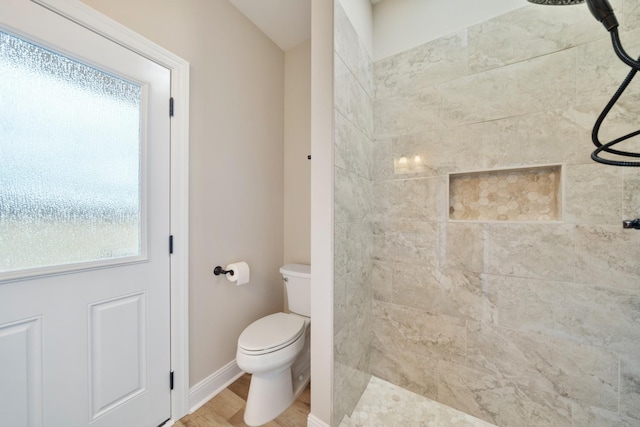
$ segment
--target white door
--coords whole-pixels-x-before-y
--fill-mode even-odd
[[[170,258],[169,250],[170,126],[169,117],[170,71],[28,0],[0,0],[0,425],[65,427],[82,426],[155,427],[170,418]]]

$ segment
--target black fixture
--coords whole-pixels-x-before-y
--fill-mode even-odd
[[[623,223],[623,228],[626,229],[640,229],[640,218],[635,218],[637,219],[629,220],[624,220]]]
[[[222,274],[223,275],[229,274],[232,276],[234,275],[234,271],[232,270],[225,270],[220,266],[216,266],[214,269],[213,273],[217,276]]]

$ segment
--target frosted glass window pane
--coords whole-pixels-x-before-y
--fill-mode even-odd
[[[141,87],[0,31],[0,273],[31,268],[53,266],[104,260],[141,255],[140,157]]]

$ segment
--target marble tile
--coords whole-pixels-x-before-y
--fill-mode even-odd
[[[438,379],[437,360],[426,357],[411,352],[401,351],[395,351],[391,348],[374,346],[371,350],[371,371],[372,375],[423,396],[435,399],[437,395]]]
[[[450,316],[436,315],[416,309],[374,300],[374,320],[372,348],[383,352],[400,352],[435,359],[463,363],[465,356],[466,336],[465,321]]]
[[[392,269],[387,262],[381,261],[372,261],[371,277],[372,293],[373,298],[382,301],[391,302],[393,294]]]
[[[374,63],[374,77],[377,100],[414,92],[416,90],[461,77],[469,74],[467,63],[467,30],[462,30],[454,33],[420,45]]]
[[[377,139],[373,140],[372,161],[372,167],[370,176],[373,181],[380,181],[394,179],[393,141],[392,137],[391,138]]]
[[[400,136],[392,139],[392,150],[388,153],[389,157],[392,161],[393,169],[390,179],[401,179],[430,176],[443,175],[446,170],[444,165],[439,165],[442,160],[446,161],[448,165],[453,163],[454,158],[447,156],[439,150],[448,151],[443,139],[447,131],[440,130]]]
[[[587,131],[565,119],[555,112],[521,116],[488,122],[471,124],[454,128],[401,136],[384,140],[384,161],[377,163],[385,166],[385,179],[402,179],[499,168],[505,168],[517,166],[569,162],[573,163],[574,153],[585,146],[582,163],[592,162],[588,156],[589,143],[584,143],[583,139],[588,139]],[[392,145],[392,154],[389,149],[389,141]]]
[[[486,279],[490,298],[497,308],[499,325],[507,328],[525,331],[539,332],[552,337],[603,348],[612,351],[621,351],[631,353],[640,353],[640,330],[637,325],[640,314],[640,292],[609,289],[570,283],[488,275]]]
[[[334,3],[334,51],[348,68],[353,72],[357,67],[358,57],[357,48],[360,42],[358,35],[349,18],[343,8],[339,0]]]
[[[561,185],[561,169],[558,165],[549,167],[525,168],[449,175],[449,219],[454,220],[499,221],[556,221],[560,219],[561,197],[560,191]]]
[[[334,270],[336,277],[343,277],[356,271],[360,271],[369,261],[372,255],[373,237],[370,223],[363,222],[361,223],[336,223],[334,234]]]
[[[373,190],[370,181],[366,178],[335,166],[334,197],[335,219],[335,223],[350,222],[357,222],[366,221],[369,217],[373,210]]]
[[[634,30],[640,28],[640,5],[634,0],[624,0],[623,2],[622,27],[624,31],[629,31]],[[620,15],[620,9],[615,9],[614,11],[618,17]]]
[[[622,217],[622,204],[620,196],[623,188],[623,169],[605,165],[593,163],[588,165],[570,165],[565,168],[565,221],[570,223],[585,224],[620,224]]]
[[[355,409],[345,424],[339,426],[344,427],[352,426],[359,427],[421,426],[426,427],[489,427],[494,425],[481,420],[404,389],[375,377],[372,377]]]
[[[375,96],[374,67],[371,56],[362,43],[360,43],[358,47],[358,67],[356,71],[356,75],[361,84],[371,99],[373,100]]]
[[[372,292],[371,267],[373,261],[366,259],[361,269],[351,274],[345,288],[346,290],[345,300],[347,305],[351,308],[351,317],[356,319],[370,315],[371,310]]]
[[[374,92],[373,75],[373,64],[371,59],[356,31],[341,5],[340,2],[334,2],[334,48],[336,53],[343,61],[363,87],[370,97],[373,97]]]
[[[370,178],[372,165],[373,142],[348,120],[343,116],[340,112],[336,111],[334,124],[335,134],[335,142],[334,165],[345,170],[366,178]]]
[[[637,420],[640,425],[640,356],[637,352],[633,354],[621,354],[620,359],[620,375],[621,379],[620,402],[620,413],[628,417]]]
[[[422,226],[423,230],[416,232],[391,231],[385,232],[381,235],[374,235],[375,245],[374,259],[384,260],[390,262],[398,262],[419,265],[425,265],[437,267],[438,261],[438,256],[437,223],[420,223],[415,226]]]
[[[430,265],[422,265],[410,263],[393,263],[392,268],[392,298],[388,301],[400,305],[430,311],[435,308],[440,297],[439,275],[437,269]]]
[[[434,221],[444,218],[443,207],[443,201],[445,194],[446,182],[443,177],[426,178],[377,182],[373,184],[375,202],[375,211],[377,216],[382,217],[390,221],[401,221],[405,220],[418,221]]]
[[[448,129],[399,136],[392,139],[393,178],[398,179],[441,175],[462,170],[475,170],[486,166],[483,159],[487,153],[483,152],[482,147],[496,145],[499,136],[496,123],[490,122]]]
[[[372,236],[371,257],[374,262],[387,262],[386,254],[387,240],[387,232],[376,228],[377,223],[374,223],[374,231]]]
[[[369,372],[370,358],[369,342],[372,331],[372,321],[369,317],[366,322],[348,322],[342,330],[334,336],[334,343],[335,349],[334,360],[338,362],[364,372]]]
[[[465,77],[452,82],[435,86],[442,94],[442,103],[440,118],[447,127],[498,119],[570,106],[575,102],[575,51],[567,50]],[[541,75],[554,75],[553,79],[540,78]],[[376,117],[380,114],[376,110]]]
[[[549,223],[545,224],[517,223],[499,224],[495,223],[486,225],[488,232],[486,242],[488,248],[487,263],[487,272],[501,275],[572,281],[575,275],[574,266],[575,255],[574,244],[574,226],[570,225]]]
[[[372,237],[372,245],[370,249],[370,256],[373,261],[389,262],[386,256],[387,252],[387,236],[390,223],[383,218],[379,218],[374,215],[374,219],[371,221]]]
[[[449,173],[566,162],[572,164],[593,163],[589,156],[593,148],[590,139],[591,129],[602,105],[593,106],[588,112],[573,116],[565,114],[565,110],[551,110],[493,121],[473,124],[452,128],[399,136],[385,139],[377,157],[377,167],[384,171],[383,179],[415,177],[441,175]],[[415,161],[417,155],[420,161]]]
[[[497,375],[444,362],[441,362],[438,401],[476,417],[503,427],[547,426],[552,427],[572,427],[570,401],[556,394],[537,391],[514,383]]]
[[[482,324],[477,322],[468,322],[467,364],[472,368],[496,373],[519,385],[552,393],[554,392],[581,402],[585,404],[616,411],[618,406],[618,354],[595,347],[578,344],[569,341],[549,337],[536,333],[521,332]]]
[[[637,261],[640,257],[640,234],[637,230],[629,229],[623,229],[620,224],[607,226],[576,226],[576,281],[580,283],[623,289],[640,290],[640,265]]]
[[[599,39],[608,39],[608,35],[602,29],[601,25],[595,21],[586,7],[549,7],[530,5],[469,27],[469,67],[476,72],[498,67],[563,50]],[[621,5],[623,0],[613,0],[611,4]]]
[[[585,427],[640,427],[640,420],[636,420],[619,415],[617,411],[613,412],[593,407],[585,407],[574,403],[572,410],[574,426]]]
[[[371,372],[371,354],[369,343],[373,321],[367,316],[355,321],[350,321],[334,336],[334,386],[337,392],[334,396],[340,396],[335,401],[341,400],[337,407],[342,409],[334,413],[348,413],[354,406],[365,387]]]
[[[377,138],[387,138],[445,128],[439,115],[442,99],[441,91],[434,87],[428,87],[408,94],[378,100],[374,102],[373,110],[374,132]]]
[[[343,276],[334,275],[333,286],[333,331],[334,335],[339,333],[346,325],[349,319],[349,315],[351,311],[351,307],[348,306],[346,300],[346,294],[347,280],[349,280],[349,276],[341,275]]]
[[[625,219],[634,219],[640,217],[640,172],[635,169],[625,172],[623,179],[623,184],[622,217]]]
[[[393,285],[391,298],[385,301],[404,306],[427,311],[434,314],[439,314],[464,319],[493,323],[495,315],[495,309],[484,289],[484,284],[481,276],[475,273],[451,269],[442,271],[429,265],[417,265],[402,263],[393,263]]]
[[[613,95],[631,69],[619,59],[614,52],[610,38],[607,38],[577,47],[577,78],[576,82],[577,92],[577,104],[584,104],[599,101],[602,108]],[[622,33],[621,38],[626,52],[637,52],[640,48],[640,30],[627,33]],[[627,90],[631,93],[638,93],[640,89],[636,84],[632,83]],[[602,29],[598,27],[598,34],[603,33]],[[594,24],[598,25],[597,21],[593,20]]]
[[[386,233],[397,234],[405,234],[428,235],[432,240],[430,247],[436,248],[438,241],[437,237],[438,229],[438,223],[433,221],[403,220],[390,220],[381,216],[372,222],[372,226],[374,234],[382,234]]]
[[[371,98],[362,85],[356,78],[348,67],[344,63],[340,57],[336,57],[334,63],[334,104],[336,109],[340,112],[364,134],[368,136],[372,136],[373,126],[373,103]]]
[[[334,417],[334,421],[331,425],[339,425],[341,427],[355,427],[355,424],[353,423],[348,415],[344,415],[342,419],[339,424],[337,424],[337,417]]]
[[[465,223],[447,222],[440,225],[440,235],[441,239],[440,246],[440,267],[472,272],[481,272],[485,271],[485,239],[486,235],[484,225],[479,223]]]
[[[370,374],[338,362],[334,363],[334,390],[333,409],[334,421],[332,425],[337,425],[338,420],[342,418],[344,414],[351,414],[358,403],[368,384],[371,378]]]
[[[334,282],[334,337],[346,330],[351,331],[351,339],[358,339],[360,346],[365,347],[370,339],[370,330],[372,294],[370,275],[370,266],[365,264],[360,271],[355,271],[342,277],[335,277]],[[357,334],[362,332],[362,336]]]
[[[494,138],[495,143],[483,147],[481,151],[482,155],[487,158],[488,168],[505,168],[520,166],[561,163],[574,164],[591,164],[590,154],[592,147],[590,136],[591,128],[598,114],[595,109],[590,110],[586,126],[582,123],[576,123],[575,117],[565,116],[567,109],[552,109],[547,111],[502,119],[496,122],[498,137]]]
[[[466,271],[451,269],[446,269],[439,272],[439,289],[440,293],[437,299],[436,308],[432,309],[433,312],[447,315],[468,320],[472,320],[489,324],[494,324],[497,320],[497,310],[487,291],[485,279],[482,275]]]

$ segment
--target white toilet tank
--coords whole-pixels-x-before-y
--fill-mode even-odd
[[[311,273],[309,265],[297,264],[287,264],[279,269],[286,284],[288,306],[290,311],[303,316],[310,317],[310,283]]]

